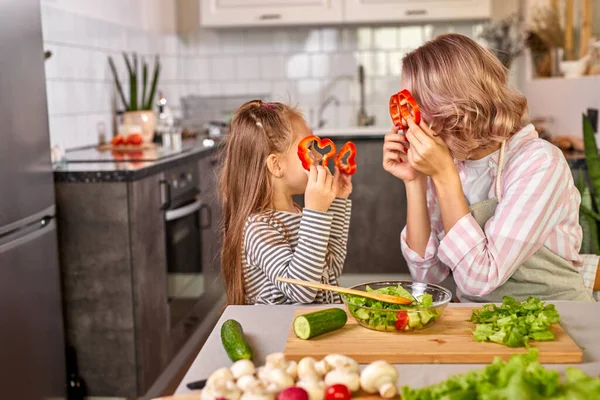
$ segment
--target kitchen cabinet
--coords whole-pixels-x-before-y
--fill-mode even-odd
[[[202,0],[200,6],[200,25],[206,27],[264,26],[291,25],[333,24],[342,22],[343,12],[342,13],[343,0]]]
[[[344,21],[349,23],[380,22],[420,22],[450,20],[462,20],[487,19],[491,17],[491,0],[345,0]]]

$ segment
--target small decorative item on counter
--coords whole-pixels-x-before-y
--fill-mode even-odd
[[[353,175],[357,170],[356,157],[356,145],[350,141],[345,143],[339,153],[335,156],[334,160],[335,164],[341,172],[349,175]],[[344,164],[344,158],[347,154],[347,159]]]
[[[298,338],[306,340],[341,328],[347,323],[347,315],[344,310],[337,308],[332,308],[306,314],[296,317],[293,323],[294,332]]]
[[[497,21],[490,22],[485,25],[480,37],[486,41],[489,48],[497,57],[506,68],[510,69],[513,60],[518,57],[522,53],[524,46],[524,37],[523,22],[521,17],[515,13],[504,19]]]
[[[127,67],[129,78],[129,102],[126,98],[117,73],[112,57],[108,58],[110,68],[111,68],[119,96],[126,110],[124,114],[123,120],[125,124],[136,124],[142,126],[142,134],[145,143],[149,143],[152,141],[156,124],[156,117],[152,110],[160,71],[160,64],[158,55],[155,57],[154,70],[152,82],[148,92],[148,65],[142,57],[142,76],[139,80],[138,53],[133,53],[131,61],[125,52],[122,54]],[[138,81],[142,82],[141,98],[139,97],[138,86]]]
[[[402,91],[390,97],[389,107],[390,115],[395,126],[400,126],[404,128],[408,127],[407,119],[412,118],[417,125],[420,124],[421,119],[420,114],[420,109],[416,101],[407,89],[403,89]],[[409,105],[412,109],[413,113],[410,112]]]
[[[526,41],[526,45],[530,48],[535,69],[538,77],[545,77],[560,76],[560,62],[563,57],[565,41],[565,36],[560,19],[560,14],[556,6],[552,5],[551,6],[537,7],[532,10],[532,23]]]
[[[584,152],[584,146],[583,139],[577,137],[569,136],[553,136],[550,140],[553,144],[559,148],[564,151],[573,151]]]
[[[106,143],[106,125],[104,122],[100,122],[97,124],[98,138],[98,144],[101,145],[105,145]]]
[[[303,169],[309,170],[311,165],[318,164],[318,160],[316,160],[312,157],[316,157],[316,153],[314,146],[324,150],[329,146],[331,150],[322,156],[321,165],[326,166],[330,158],[334,156],[336,152],[336,148],[333,142],[327,138],[322,139],[316,136],[308,136],[300,141],[298,148],[298,155],[302,163]]]
[[[64,152],[59,144],[55,144],[51,149],[51,162],[54,163],[59,163],[64,161]]]

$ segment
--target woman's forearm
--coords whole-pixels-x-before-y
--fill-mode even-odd
[[[447,234],[457,222],[470,212],[464,195],[460,178],[457,171],[453,169],[440,176],[433,176],[432,179],[435,186],[445,233]]]
[[[407,199],[407,215],[406,238],[407,245],[424,259],[431,231],[430,221],[427,208],[427,200],[426,196],[427,178],[423,177],[405,183]]]

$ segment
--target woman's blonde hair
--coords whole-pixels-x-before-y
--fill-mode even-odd
[[[526,115],[527,101],[523,95],[509,88],[507,84],[507,71],[492,52],[484,48],[468,37],[457,34],[444,34],[412,51],[403,58],[403,81],[419,104],[425,120],[444,141],[455,158],[461,160],[468,159],[475,150],[489,148],[507,139],[519,130]]]
[[[268,210],[272,203],[273,193],[271,177],[267,169],[267,157],[273,153],[283,154],[291,147],[294,138],[293,127],[294,118],[302,119],[302,115],[295,109],[282,103],[264,103],[258,99],[244,104],[234,113],[225,147],[225,157],[221,172],[219,185],[222,214],[221,230],[222,234],[221,269],[227,296],[228,304],[245,304],[245,296],[244,277],[242,267],[242,249],[246,222],[251,215]]]

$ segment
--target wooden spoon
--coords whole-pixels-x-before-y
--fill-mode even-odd
[[[413,300],[407,298],[374,292],[361,291],[353,289],[318,283],[278,277],[277,280],[281,282],[328,291],[362,297],[380,301],[392,304],[405,305],[412,304]]]

